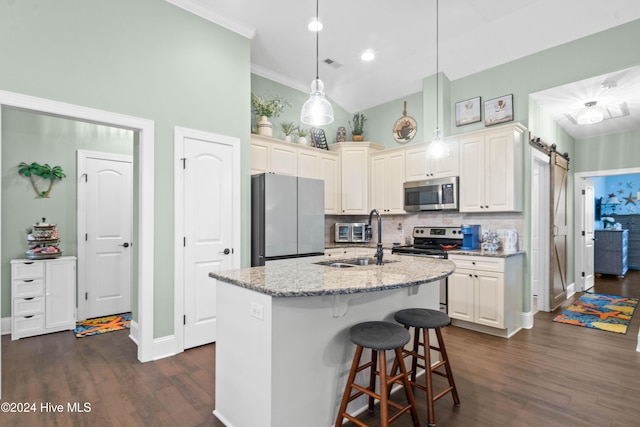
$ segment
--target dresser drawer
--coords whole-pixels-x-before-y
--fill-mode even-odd
[[[44,295],[44,283],[43,279],[40,278],[36,279],[29,279],[13,280],[13,291],[12,298],[31,297],[39,297]]]
[[[27,278],[29,279],[44,278],[44,262],[28,261],[12,263],[12,279],[23,279]]]
[[[31,315],[15,316],[13,318],[13,326],[12,337],[13,339],[36,334],[44,330],[44,314],[35,314]]]
[[[27,298],[14,298],[13,303],[13,316],[21,316],[35,314],[40,314],[44,313],[45,306],[45,302],[43,297],[29,297]]]

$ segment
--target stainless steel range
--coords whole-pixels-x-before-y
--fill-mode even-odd
[[[451,226],[441,227],[416,226],[413,230],[413,245],[401,246],[396,246],[392,248],[392,253],[396,254],[405,255],[424,256],[438,258],[447,258],[447,250],[458,248],[462,245],[463,237],[460,226],[456,227]]]
[[[391,249],[393,254],[427,257],[446,259],[448,250],[457,249],[462,245],[463,235],[460,231],[461,227],[446,226],[440,227],[416,226],[413,230],[413,245],[401,246],[395,246]],[[447,279],[441,280],[440,295],[440,307],[441,311],[447,312],[448,292]]]

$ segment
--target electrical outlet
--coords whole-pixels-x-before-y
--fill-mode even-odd
[[[253,302],[251,302],[250,305],[250,314],[251,316],[260,320],[263,320],[263,306],[264,305]]]

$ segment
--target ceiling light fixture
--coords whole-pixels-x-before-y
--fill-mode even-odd
[[[375,57],[375,53],[372,49],[368,49],[364,51],[361,56],[361,60],[366,61],[370,61],[374,59]]]
[[[437,159],[440,158],[448,157],[450,153],[448,145],[442,140],[439,125],[439,54],[438,50],[439,46],[439,2],[436,0],[436,97],[435,95],[436,103],[436,127],[433,140],[427,145],[426,152],[427,158]]]
[[[315,126],[320,126],[332,123],[334,120],[333,110],[331,105],[325,97],[324,90],[324,83],[319,78],[318,63],[319,65],[319,32],[316,32],[316,77],[311,84],[311,91],[309,99],[304,104],[301,113],[301,122],[308,125]],[[316,21],[319,22],[318,3],[319,0],[316,0]]]
[[[585,103],[585,107],[576,114],[576,122],[580,125],[594,124],[604,121],[604,114],[597,106],[597,101],[593,101]]]
[[[308,29],[311,31],[316,32],[320,31],[323,29],[323,25],[318,19],[318,17],[314,17],[308,25]]]

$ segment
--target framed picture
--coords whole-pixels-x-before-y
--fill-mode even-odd
[[[329,150],[328,146],[325,133],[323,129],[315,128],[310,129],[312,145],[317,148],[322,149]]]
[[[503,96],[485,101],[484,108],[485,126],[489,126],[511,121],[513,120],[513,94]]]
[[[481,110],[480,106],[481,101],[481,97],[477,97],[466,100],[455,103],[456,121],[456,126],[461,126],[482,121],[481,120]]]

